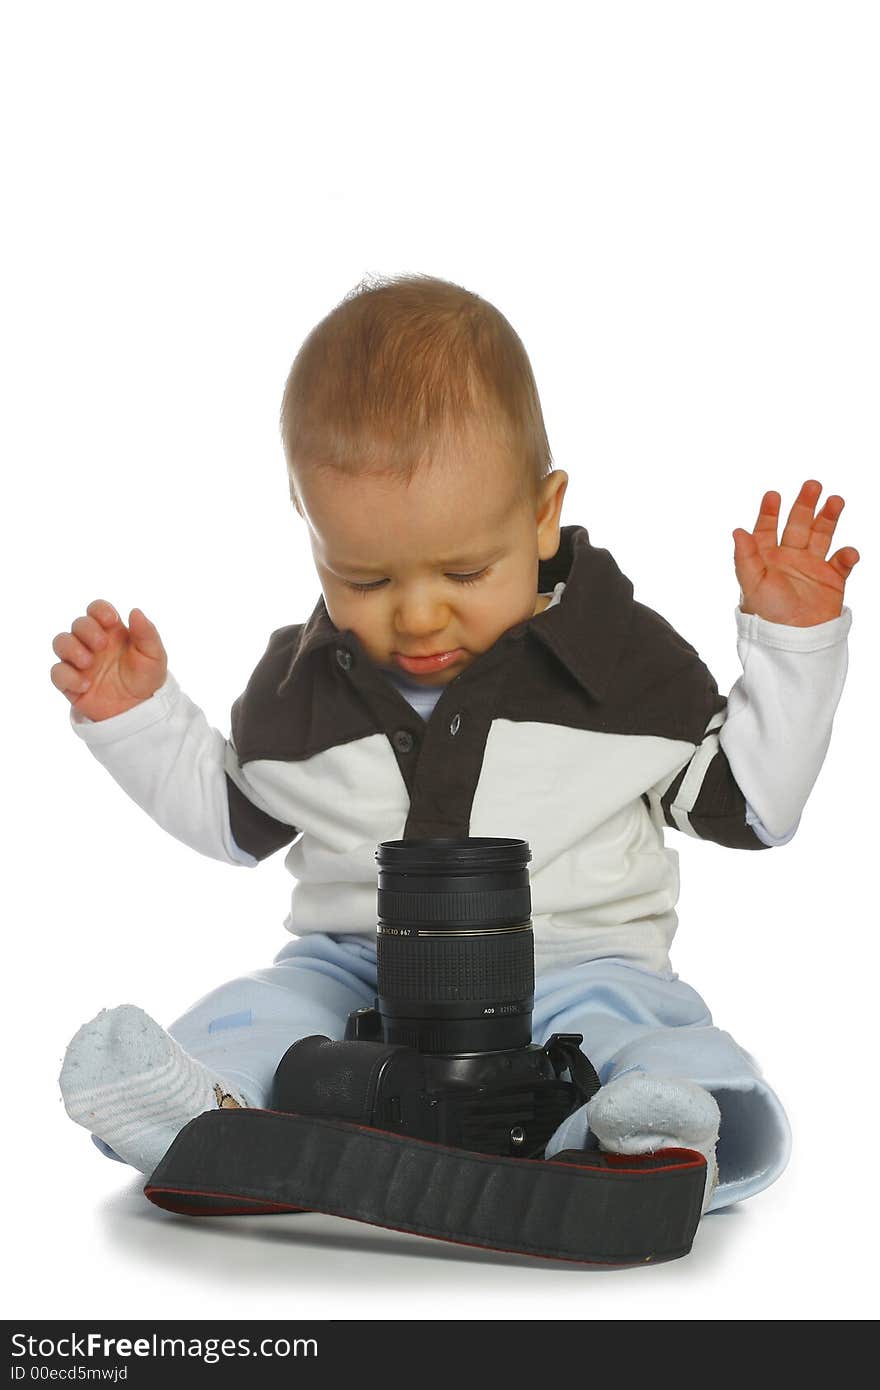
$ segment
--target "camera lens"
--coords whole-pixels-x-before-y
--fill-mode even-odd
[[[532,855],[524,839],[475,838],[386,841],[379,846],[377,953],[379,1010],[385,1042],[406,1044],[428,1053],[468,1054],[529,1046],[534,996],[534,956],[528,864]]]

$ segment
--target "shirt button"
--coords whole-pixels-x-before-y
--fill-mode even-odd
[[[353,659],[351,653],[345,649],[336,649],[336,658],[338,663],[341,668],[347,671],[351,668]]]
[[[414,742],[414,738],[408,731],[402,730],[397,730],[393,736],[393,744],[397,751],[403,753],[408,753],[413,750]]]
[[[449,727],[451,736],[455,736],[459,730],[461,722],[461,713],[456,713],[451,722]]]

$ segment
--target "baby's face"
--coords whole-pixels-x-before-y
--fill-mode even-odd
[[[328,612],[337,629],[354,631],[371,659],[381,667],[402,670],[423,686],[445,686],[508,629],[547,606],[537,595],[538,562],[553,557],[559,545],[559,517],[568,475],[557,470],[542,481],[536,499],[524,496],[521,472],[496,445],[484,445],[469,458],[459,446],[416,473],[411,483],[369,475],[347,478],[332,472],[302,470],[295,480]]]

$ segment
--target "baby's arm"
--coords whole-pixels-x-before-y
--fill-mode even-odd
[[[737,528],[735,565],[742,598],[737,612],[738,650],[744,671],[725,702],[704,667],[705,687],[697,702],[705,711],[704,735],[688,761],[651,791],[651,800],[667,824],[695,835],[750,849],[786,843],[793,835],[825,757],[847,670],[847,640],[852,614],[843,603],[845,583],[860,555],[847,546],[825,560],[844,502],[833,494],[814,517],[821,484],[805,481],[792,509],[780,543],[776,542],[780,494],[765,493],[753,535]]]
[[[296,829],[275,819],[246,779],[231,741],[209,725],[204,713],[187,697],[167,668],[167,659],[157,630],[138,610],[133,610],[127,629],[109,604],[97,599],[67,633],[59,634],[52,646],[62,661],[52,668],[51,679],[70,701],[72,728],[130,797],[173,836],[203,854],[230,864],[251,866],[295,837]],[[259,847],[254,854],[235,840],[231,827],[234,821],[240,838]]]
[[[774,623],[736,609],[738,651],[744,672],[729,693],[725,721],[719,732],[719,745],[728,758],[734,778],[747,800],[747,821],[764,844],[786,843],[794,833],[829,746],[833,720],[842,693],[848,665],[847,637],[853,617],[848,607],[835,619],[808,628]]]
[[[764,494],[753,534],[739,527],[734,531],[735,567],[742,597],[737,611],[738,649],[745,673],[731,691],[720,742],[746,795],[755,831],[767,844],[783,843],[792,836],[829,745],[833,718],[845,680],[851,611],[843,605],[845,584],[860,556],[853,547],[843,547],[826,559],[845,502],[834,494],[814,516],[822,485],[812,479],[803,483],[780,540],[776,540],[781,496],[773,490]]]
[[[737,609],[738,650],[744,671],[725,701],[708,671],[703,666],[705,725],[703,736],[691,756],[651,791],[651,799],[663,823],[689,834],[736,848],[762,848],[786,843],[792,838],[829,746],[832,724],[847,672],[847,636],[852,620],[848,607],[838,618],[809,629],[772,623]]]

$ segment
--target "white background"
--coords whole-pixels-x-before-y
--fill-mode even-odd
[[[0,43],[5,209],[3,231],[4,725],[6,733],[4,999],[4,1238],[9,1317],[784,1319],[869,1317],[876,1237],[877,1073],[875,571],[878,444],[878,11],[871,3],[411,4],[38,3],[7,4]],[[114,785],[69,728],[67,700],[50,684],[51,642],[96,597],[143,609],[159,624],[176,678],[221,730],[272,629],[307,618],[320,594],[301,522],[290,506],[276,422],[285,375],[306,332],[366,273],[418,270],[452,279],[494,301],[522,336],[535,369],[556,464],[571,476],[563,515],[611,550],[645,601],[696,646],[725,691],[737,677],[732,527],[753,525],[763,490],[780,489],[785,512],[805,477],[847,498],[835,545],[855,544],[863,556],[849,584],[851,665],[829,755],[793,843],[754,855],[666,834],[681,854],[682,890],[673,964],[762,1065],[792,1118],[794,1158],[774,1188],[702,1224],[690,1257],[661,1267],[604,1273],[440,1245],[323,1217],[187,1222],[151,1208],[131,1170],[105,1160],[64,1113],[56,1082],[68,1038],[100,1008],[133,1001],[165,1023],[217,983],[269,961],[282,944],[289,885],[279,854],[251,873],[201,858],[163,833]]]

